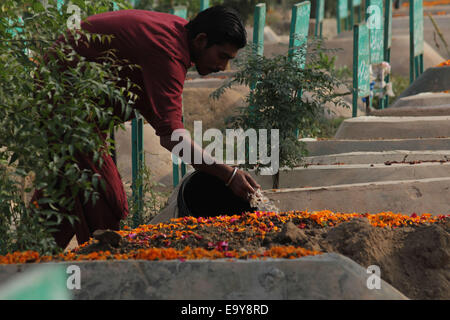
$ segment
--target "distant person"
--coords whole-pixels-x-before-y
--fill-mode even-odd
[[[171,141],[172,132],[177,129],[183,129],[182,114],[182,95],[184,83],[188,69],[194,65],[201,76],[225,70],[229,60],[234,58],[239,50],[247,44],[246,33],[243,22],[235,10],[222,6],[215,6],[201,12],[189,23],[184,19],[170,14],[140,10],[123,10],[98,14],[90,17],[80,25],[82,29],[91,33],[115,36],[112,41],[103,43],[96,41],[87,46],[81,41],[76,45],[72,37],[69,42],[78,54],[94,62],[107,50],[115,49],[118,58],[130,60],[130,64],[140,65],[141,69],[125,70],[120,78],[127,77],[143,90],[132,89],[138,96],[135,107],[155,130],[160,139],[160,144],[170,152],[178,142]],[[82,155],[78,157],[80,169],[89,169],[99,174],[106,183],[106,191],[99,189],[100,197],[94,206],[90,201],[84,206],[82,196],[77,197],[74,212],[66,212],[79,218],[74,227],[65,219],[59,227],[59,231],[54,234],[56,242],[60,247],[65,248],[75,233],[79,243],[87,242],[96,229],[106,229],[119,230],[119,222],[129,214],[127,199],[118,169],[109,155],[103,154],[104,163],[101,168],[97,167],[89,155]],[[193,167],[217,177],[227,184],[236,195],[246,200],[260,187],[248,173],[223,164],[194,164],[194,152],[204,152],[191,141]],[[116,114],[120,114],[120,107],[113,106]],[[37,191],[33,200],[39,199],[40,195]],[[203,157],[212,157],[205,153]],[[58,41],[64,41],[62,36]],[[131,119],[121,119],[126,122]]]

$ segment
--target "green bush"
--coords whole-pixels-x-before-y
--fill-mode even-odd
[[[240,114],[229,118],[227,123],[234,128],[241,128],[245,131],[249,129],[268,129],[279,129],[279,166],[292,168],[301,164],[303,157],[307,154],[306,145],[297,138],[316,136],[320,128],[317,120],[324,114],[323,106],[328,102],[332,102],[340,106],[346,106],[345,102],[341,97],[346,94],[336,94],[333,89],[340,84],[345,85],[322,66],[323,56],[327,51],[321,48],[321,41],[313,40],[308,45],[308,62],[303,69],[299,67],[299,62],[305,60],[306,50],[305,46],[299,47],[291,56],[285,55],[280,55],[269,58],[255,54],[252,46],[248,46],[247,50],[238,62],[239,70],[230,81],[211,94],[212,98],[218,98],[228,88],[235,84],[250,86],[251,91],[247,98],[248,106],[240,109]],[[243,167],[260,169],[265,166],[260,164],[254,165],[246,163]],[[311,98],[303,99],[302,91],[311,93]],[[274,177],[274,188],[278,188],[278,173]],[[271,145],[270,138],[267,144]]]
[[[145,155],[144,153],[143,162],[142,175],[138,175],[138,178],[136,182],[136,190],[142,189],[142,202],[136,197],[134,197],[131,188],[127,190],[127,195],[129,211],[129,214],[126,219],[121,220],[121,229],[126,226],[131,228],[135,228],[141,225],[149,224],[152,219],[156,216],[165,205],[170,194],[170,191],[157,191],[157,187],[162,187],[163,185],[154,181],[154,177],[151,171],[145,164]]]
[[[117,87],[118,71],[124,65],[114,58],[114,52],[109,52],[101,63],[92,63],[77,55],[70,47],[61,45],[53,47],[53,53],[45,63],[44,58],[60,34],[69,35],[68,22],[74,20],[73,12],[66,13],[68,6],[63,6],[62,13],[57,10],[55,1],[49,1],[50,7],[46,8],[38,1],[6,0],[1,5],[0,34],[0,117],[0,254],[20,250],[35,250],[46,255],[58,251],[51,233],[64,217],[73,223],[76,218],[64,213],[72,210],[76,196],[81,196],[85,201],[97,199],[99,188],[104,187],[103,181],[90,171],[80,169],[77,163],[77,154],[91,154],[98,165],[102,163],[101,152],[110,152],[110,147],[105,148],[95,122],[101,125],[101,133],[108,133],[118,121],[111,108],[100,107],[102,102],[111,101],[121,106],[124,113],[130,113],[134,97],[123,95],[132,83],[125,88]],[[111,0],[71,0],[81,11],[81,17],[110,10]],[[41,190],[43,195],[38,204],[29,205],[22,191],[29,193],[35,189]],[[34,180],[31,186],[24,191],[20,180],[34,174]],[[79,59],[77,66],[61,70],[59,61],[69,62]],[[124,0],[116,0],[121,8],[129,7]],[[102,41],[109,41],[107,36],[97,37]],[[96,35],[85,35],[92,38]]]

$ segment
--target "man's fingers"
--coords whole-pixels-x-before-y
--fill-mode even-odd
[[[248,193],[253,194],[257,191],[247,182],[246,188],[248,191]]]
[[[256,190],[256,189],[260,189],[261,187],[253,178],[250,174],[246,172],[245,174],[247,179],[247,180],[252,187]]]
[[[231,185],[232,189],[234,189],[235,194],[248,201],[249,199],[249,195],[253,194],[255,193],[255,189],[253,187],[251,183],[251,176],[250,179],[249,179],[244,171],[238,171],[234,180]]]
[[[245,193],[247,194],[251,193],[251,194],[255,193],[255,191],[252,185],[251,186],[251,181],[248,180],[250,180],[244,171],[243,178],[243,187]],[[248,196],[247,197],[248,199]]]

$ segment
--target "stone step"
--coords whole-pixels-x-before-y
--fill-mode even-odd
[[[409,87],[400,94],[399,98],[416,95],[420,93],[426,93],[430,92],[441,93],[445,91],[450,90],[450,65],[445,67],[434,67],[426,69]]]
[[[450,177],[450,162],[444,163],[421,163],[412,165],[410,164],[394,164],[390,165],[382,164],[363,164],[341,165],[314,165],[306,167],[299,167],[292,170],[281,170],[279,180],[279,188],[302,188],[328,186],[348,184],[388,181],[394,181],[446,177]],[[256,175],[253,171],[252,175],[261,186],[263,190],[272,189],[272,176],[264,175]]]
[[[335,138],[343,140],[346,139],[356,140],[377,139],[403,139],[426,138],[435,138],[450,137],[450,116],[413,117],[385,117],[363,116],[347,119],[343,122],[336,133]]]
[[[306,147],[309,152],[308,156],[319,156],[341,154],[356,152],[385,152],[398,150],[409,151],[427,151],[450,150],[450,138],[427,138],[423,139],[396,139],[374,140],[345,140],[331,139],[327,140],[301,139],[306,143]]]
[[[392,108],[405,107],[420,107],[431,106],[450,105],[450,93],[435,93],[429,92],[427,93],[422,93],[415,95],[405,97],[398,99],[386,109]]]
[[[374,110],[370,111],[370,116],[388,117],[392,116],[393,117],[405,116],[412,117],[435,116],[450,116],[450,104],[441,105],[429,106],[428,105],[422,106],[414,106],[410,107],[406,106],[396,107],[392,107],[384,109]]]
[[[312,165],[322,165],[345,164],[372,164],[390,162],[397,162],[402,163],[417,162],[450,161],[450,149],[448,150],[426,151],[413,151],[397,150],[381,152],[354,152],[328,155],[305,157],[305,164]]]
[[[334,212],[349,213],[357,212],[362,213],[371,213],[390,212],[408,214],[430,213],[434,215],[445,214],[450,214],[450,177],[413,180],[377,182],[305,188],[299,188],[272,190],[265,190],[264,194],[275,203],[281,211],[300,210],[316,211],[321,210],[330,210]]]

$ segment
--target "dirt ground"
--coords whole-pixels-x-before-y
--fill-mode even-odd
[[[120,245],[112,245],[95,241],[91,244],[80,249],[79,253],[87,254],[96,251],[109,250],[113,253],[126,253],[134,250],[151,247],[164,248],[170,247],[181,250],[185,247],[210,249],[217,244],[226,244],[226,250],[251,251],[261,252],[275,246],[296,246],[322,252],[336,252],[348,257],[366,268],[371,265],[378,265],[382,271],[380,277],[411,299],[450,299],[450,216],[435,223],[428,223],[398,227],[373,227],[367,218],[356,218],[340,223],[336,226],[321,226],[313,220],[294,218],[284,222],[274,217],[264,221],[265,225],[277,226],[279,230],[267,232],[264,238],[258,237],[255,229],[248,227],[242,232],[230,232],[220,226],[199,224],[196,228],[191,220],[186,220],[186,230],[195,230],[195,236],[186,236],[178,240],[165,234],[152,232],[139,232],[133,241],[124,241],[125,237],[120,241]]]

